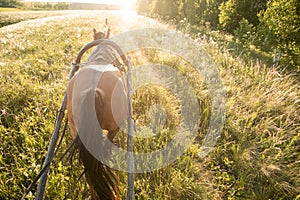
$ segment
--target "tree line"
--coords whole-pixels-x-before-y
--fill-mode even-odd
[[[70,8],[70,4],[65,2],[59,2],[55,3],[45,2],[46,3],[38,2],[34,2],[32,3],[30,4],[32,5],[28,5],[29,8],[35,10],[68,10]]]
[[[24,2],[21,0],[1,0],[0,3],[0,7],[17,8],[25,8],[35,10],[68,10],[70,6],[70,4],[65,2],[59,2],[55,3],[51,2]]]
[[[21,5],[22,4],[20,0],[1,0],[0,3],[0,7],[9,7],[14,8]]]
[[[213,30],[220,30],[230,34],[234,35],[237,40],[242,43],[252,43],[263,51],[271,52],[275,52],[288,60],[289,65],[300,65],[300,0],[137,0],[137,9],[139,14],[149,15],[167,20],[173,19],[177,22],[184,20],[189,24],[193,26],[201,26],[208,27]]]

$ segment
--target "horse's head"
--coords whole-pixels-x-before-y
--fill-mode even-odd
[[[93,30],[94,34],[94,40],[103,39],[109,39],[110,34],[110,30],[109,28],[105,31],[98,31],[94,28]]]
[[[94,40],[103,39],[109,39],[110,35],[110,28],[108,26],[108,20],[106,17],[105,24],[105,30],[103,31],[97,31],[94,27],[93,31],[94,35]]]

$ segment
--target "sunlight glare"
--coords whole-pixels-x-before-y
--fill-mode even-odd
[[[122,0],[124,1],[119,1],[120,4],[123,10],[134,10],[135,8],[136,0],[126,0],[128,1]]]
[[[136,3],[136,0],[119,0],[120,4],[122,11],[121,9],[122,19],[122,24],[124,25],[122,31],[126,31],[132,27],[136,22],[137,17],[135,16],[137,15],[135,7]]]

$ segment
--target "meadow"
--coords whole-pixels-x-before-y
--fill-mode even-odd
[[[1,8],[0,11],[0,28],[4,26],[5,26],[28,20],[36,19],[41,18],[52,16],[65,15],[66,15],[66,11],[62,12],[56,11],[51,12],[41,11],[23,11],[15,9]]]
[[[273,66],[251,57],[236,57],[218,39],[200,36],[194,38],[208,53],[213,59],[222,79],[226,93],[226,112],[224,128],[214,149],[205,157],[200,159],[198,155],[203,137],[209,124],[208,119],[210,115],[211,103],[206,91],[206,87],[200,76],[192,70],[190,65],[179,58],[166,52],[147,50],[131,53],[133,60],[133,67],[146,63],[159,63],[170,66],[181,73],[195,89],[200,107],[200,123],[196,138],[185,153],[169,166],[159,170],[135,175],[135,199],[300,199],[300,87],[299,78],[294,74],[286,72],[283,67]],[[8,13],[0,14],[1,23],[14,24],[0,28],[0,111],[0,199],[19,199],[25,189],[40,171],[54,126],[55,119],[66,87],[71,64],[81,47],[92,40],[93,28],[102,29],[105,18],[109,18],[112,33],[116,34],[137,28],[153,27],[162,28],[173,28],[148,18],[134,15],[125,15],[120,11],[107,12],[103,11],[75,12],[47,12],[38,14],[34,12]],[[168,123],[155,138],[135,139],[135,151],[156,150],[167,144],[179,123],[180,102],[169,91],[157,86],[142,88],[133,95],[134,116],[142,125],[151,121],[147,112],[151,106],[160,103],[164,108],[168,117]],[[83,177],[79,182],[77,179],[82,170],[76,158],[71,165],[68,159],[58,163],[58,158],[71,142],[71,137],[67,134],[50,170],[45,199],[63,199],[76,184],[74,191],[70,194],[69,199],[88,199],[88,189]],[[126,195],[126,173],[118,172],[120,182],[120,190],[124,200]],[[121,132],[115,142],[125,149],[126,134]],[[35,199],[36,186],[26,198]]]

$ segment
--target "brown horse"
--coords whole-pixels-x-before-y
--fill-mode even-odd
[[[82,137],[89,137],[87,130],[93,125],[89,123],[89,118],[94,113],[89,113],[85,115],[80,114],[82,110],[89,110],[92,106],[97,118],[96,120],[102,130],[106,130],[107,134],[102,133],[112,142],[121,125],[128,116],[128,104],[126,84],[122,78],[122,72],[119,70],[120,64],[112,47],[108,45],[99,45],[92,53],[85,64],[79,70],[70,81],[67,90],[67,106],[69,123],[72,137],[79,151],[79,156],[84,166],[86,179],[90,187],[91,195],[93,199],[120,199],[119,191],[117,186],[118,182],[117,178],[110,168],[106,166],[96,159],[89,151],[83,143]],[[109,39],[109,31],[97,33],[94,28],[94,39]],[[88,98],[90,94],[93,98]]]

